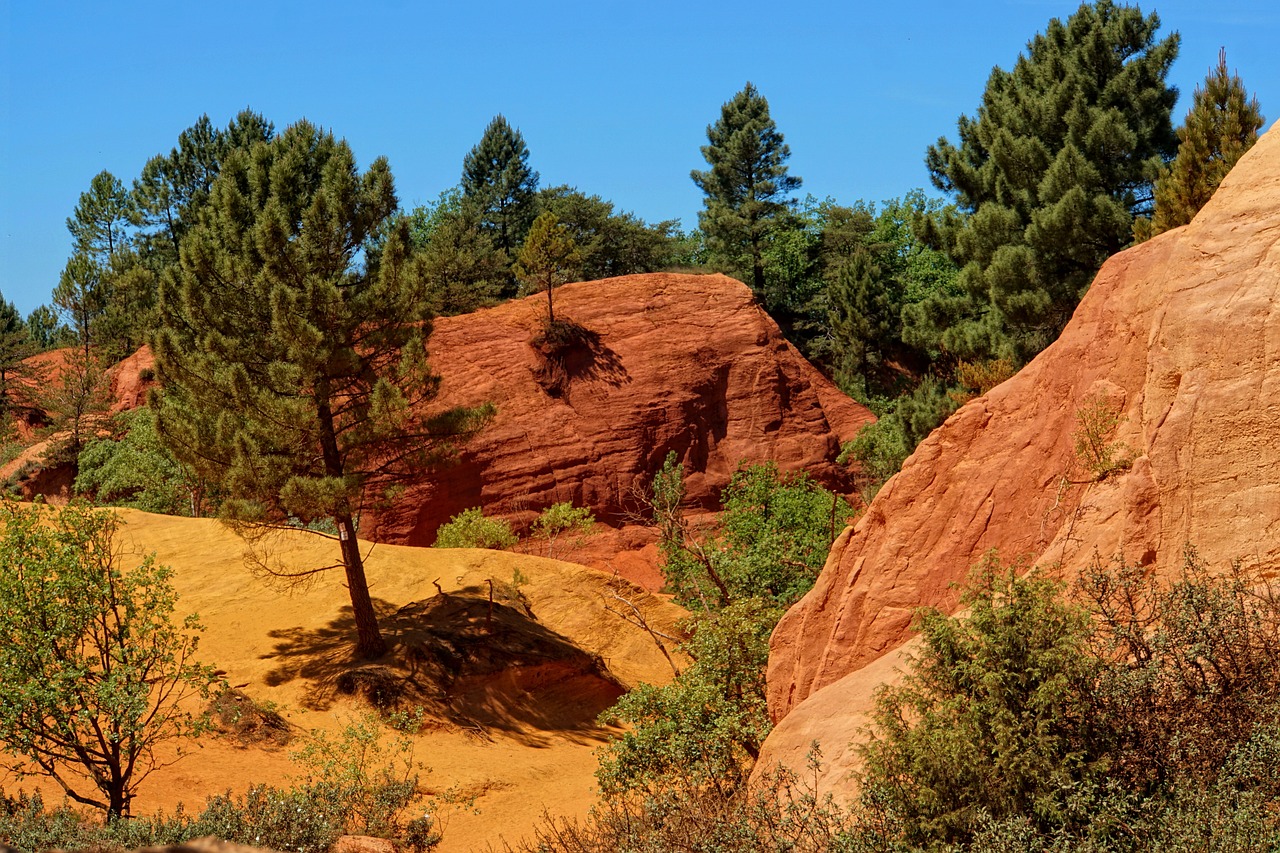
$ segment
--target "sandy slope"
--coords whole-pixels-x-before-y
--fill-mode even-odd
[[[155,551],[160,561],[173,567],[180,614],[195,611],[206,628],[200,657],[225,671],[228,682],[255,698],[282,705],[289,721],[302,730],[339,728],[359,709],[348,697],[316,697],[316,687],[345,651],[349,609],[340,571],[324,573],[311,588],[286,594],[268,585],[245,568],[243,542],[214,520],[181,519],[123,510],[122,545],[136,553]],[[418,736],[414,756],[423,764],[423,782],[431,792],[455,788],[475,798],[476,813],[452,809],[442,851],[482,850],[489,842],[520,837],[544,811],[567,815],[584,813],[594,799],[594,752],[608,732],[584,721],[582,712],[589,698],[562,694],[554,705],[538,707],[479,732],[448,726]],[[433,579],[447,592],[485,587],[485,578],[509,582],[516,567],[529,580],[522,588],[539,622],[601,657],[624,683],[666,682],[672,670],[648,636],[604,609],[617,580],[584,567],[531,556],[476,550],[443,550],[371,545],[367,568],[372,594],[381,615],[436,594]],[[180,801],[194,807],[210,794],[230,788],[240,790],[255,782],[281,782],[293,771],[285,749],[243,748],[213,737],[177,765],[154,773],[141,788],[135,812],[170,809]],[[327,565],[336,558],[335,542],[291,530],[270,542],[271,554],[296,567]],[[680,609],[631,587],[625,594],[641,605],[653,625],[669,631],[682,614]]]

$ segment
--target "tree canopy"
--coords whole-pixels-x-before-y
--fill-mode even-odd
[[[148,555],[134,569],[123,568],[114,537],[118,522],[111,513],[72,506],[51,515],[5,501],[0,507],[0,552],[6,569],[0,575],[0,745],[12,754],[24,756],[55,780],[72,800],[104,810],[110,820],[128,814],[136,787],[155,769],[173,760],[156,751],[159,744],[199,732],[201,724],[183,702],[207,693],[216,680],[212,668],[194,662],[199,627],[193,616],[173,625],[176,596],[168,581],[169,571]]]
[[[356,534],[359,516],[411,470],[429,469],[444,454],[446,439],[478,427],[487,411],[453,411],[427,418],[421,407],[435,395],[439,382],[427,366],[425,340],[430,331],[423,272],[412,255],[407,223],[399,216],[390,165],[380,157],[361,174],[347,143],[303,121],[271,141],[233,151],[225,161],[196,227],[186,236],[178,275],[166,278],[161,299],[163,325],[155,340],[161,389],[154,397],[160,432],[179,460],[227,493],[223,516],[244,523],[329,520],[336,529],[356,624],[358,654],[377,658],[385,649],[370,598]]]
[[[1179,144],[1176,159],[1160,173],[1155,186],[1155,206],[1148,233],[1140,227],[1134,233],[1141,237],[1150,236],[1190,222],[1197,212],[1207,203],[1222,180],[1240,158],[1256,141],[1264,120],[1256,97],[1250,98],[1239,76],[1229,72],[1224,49],[1220,51],[1217,67],[1210,71],[1203,86],[1195,89],[1192,106],[1178,132]]]
[[[764,257],[767,238],[795,201],[790,195],[801,186],[801,178],[788,174],[786,164],[790,151],[769,113],[768,102],[749,81],[732,99],[722,105],[720,118],[706,129],[708,144],[701,147],[702,155],[711,168],[705,171],[693,170],[690,177],[705,194],[703,210],[699,213],[699,222],[713,248],[751,272],[751,286],[758,295],[763,295],[766,288]]]
[[[552,292],[555,286],[567,282],[575,272],[582,256],[567,228],[557,220],[555,214],[549,211],[540,214],[533,224],[514,268],[517,275],[526,281],[530,287],[545,290],[547,296],[548,312],[547,327],[555,325],[554,309]]]
[[[1178,92],[1164,81],[1178,50],[1178,34],[1157,39],[1160,18],[1105,0],[1080,7],[1066,22],[1054,18],[1028,45],[1011,70],[993,69],[976,116],[960,116],[957,144],[943,138],[928,150],[926,161],[936,188],[954,195],[963,216],[955,216],[934,236],[961,268],[962,297],[938,299],[914,318],[917,337],[930,337],[961,358],[1007,356],[1022,364],[1057,336],[1104,260],[1130,242],[1134,215],[1149,212],[1152,202],[1151,176],[1174,152],[1176,143],[1169,117]]]
[[[539,175],[529,167],[529,150],[521,133],[499,113],[487,126],[480,141],[464,158],[461,186],[465,200],[479,208],[485,228],[493,234],[497,248],[511,255],[521,243],[535,216],[535,198]]]

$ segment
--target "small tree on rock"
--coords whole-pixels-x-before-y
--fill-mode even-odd
[[[1191,109],[1178,133],[1180,141],[1176,158],[1157,180],[1155,190],[1155,211],[1147,230],[1146,219],[1135,223],[1135,236],[1145,238],[1188,223],[1209,200],[1222,180],[1240,158],[1256,141],[1264,120],[1256,97],[1250,98],[1239,76],[1228,72],[1224,48],[1220,52],[1217,67],[1209,73],[1203,86],[1196,88]]]
[[[581,255],[566,226],[561,224],[552,212],[545,212],[536,219],[520,252],[514,269],[517,275],[532,287],[546,290],[548,301],[548,326],[555,324],[552,292],[553,288],[570,280],[580,262]]]

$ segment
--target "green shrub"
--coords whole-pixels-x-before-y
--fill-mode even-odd
[[[784,769],[776,769],[748,788],[745,777],[737,774],[712,785],[706,778],[674,771],[657,784],[606,797],[583,819],[544,819],[531,839],[505,850],[526,853],[665,853],[672,850],[693,853],[842,853],[885,848],[875,847],[870,820],[861,835],[853,835],[855,812],[815,794],[815,783]],[[816,752],[810,755],[810,770],[818,772]]]
[[[1217,576],[1188,548],[1181,577],[1171,584],[1158,583],[1147,566],[1095,562],[1076,589],[1084,605],[1068,602],[1057,585],[987,556],[961,598],[970,610],[964,618],[950,618],[928,609],[918,617],[924,642],[901,683],[882,688],[873,717],[874,737],[865,748],[863,791],[895,816],[903,844],[927,850],[1043,851],[1272,850],[1280,836],[1280,779],[1273,770],[1280,757],[1280,599],[1274,583],[1236,567]]]
[[[400,735],[384,742],[383,729],[374,715],[366,715],[355,720],[336,736],[313,732],[311,743],[293,755],[305,772],[288,789],[257,784],[238,796],[229,792],[208,798],[200,814],[188,815],[181,806],[172,814],[103,823],[93,822],[66,806],[47,811],[39,794],[7,797],[0,793],[0,844],[20,850],[123,850],[176,843],[207,836],[256,847],[312,853],[328,850],[342,834],[360,834],[392,839],[413,852],[430,850],[441,841],[435,821],[427,815],[405,820],[407,808],[418,791],[409,739]],[[421,720],[411,718],[400,721],[409,728]]]
[[[552,555],[556,542],[566,535],[573,535],[579,540],[589,532],[595,523],[595,519],[589,508],[583,507],[574,507],[570,502],[560,502],[552,505],[542,512],[531,526],[533,538],[545,541],[548,556]]]
[[[1077,461],[1090,475],[1095,480],[1103,480],[1115,473],[1126,470],[1133,464],[1133,452],[1125,443],[1110,441],[1111,437],[1123,419],[1117,404],[1102,396],[1094,396],[1086,399],[1076,413],[1077,426],[1073,434],[1074,448]]]
[[[719,535],[701,538],[686,530],[678,513],[656,506],[659,527],[664,531],[660,546],[665,560],[662,570],[668,586],[682,605],[696,609],[714,609],[740,599],[763,598],[785,606],[797,600],[812,586],[826,559],[832,542],[853,514],[846,501],[821,487],[804,473],[784,474],[771,462],[739,468],[720,496],[724,507]],[[675,478],[682,472],[678,466],[661,471],[655,481],[655,496],[670,505],[670,496],[682,493],[683,486]]]
[[[993,552],[976,568],[960,600],[969,609],[966,619],[951,618],[933,608],[921,611],[916,623],[925,641],[901,682],[880,689],[873,714],[874,737],[866,747],[865,785],[902,817],[910,843],[968,841],[985,819],[1024,816],[1038,827],[1061,824],[1065,807],[1063,796],[1073,784],[1096,777],[1100,759],[1083,750],[1077,723],[1086,715],[1087,695],[1098,670],[1098,662],[1087,654],[1088,612],[1059,598],[1060,587],[1037,575],[1018,576],[1019,564],[1004,566]]]
[[[505,519],[484,516],[480,507],[473,507],[456,515],[438,529],[433,547],[442,548],[471,548],[506,549],[515,545],[518,540]]]

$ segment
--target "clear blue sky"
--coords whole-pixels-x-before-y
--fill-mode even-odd
[[[1069,0],[966,0],[962,2],[696,2],[593,0],[589,2],[272,2],[58,2],[0,0],[0,290],[25,313],[47,300],[71,248],[64,222],[95,173],[106,168],[129,184],[149,157],[173,148],[178,134],[204,112],[220,127],[246,105],[266,115],[280,129],[303,116],[348,139],[362,165],[381,154],[389,157],[404,206],[432,199],[458,181],[462,158],[499,111],[523,131],[544,186],[567,182],[651,221],[676,217],[691,227],[702,200],[688,173],[703,166],[698,150],[721,105],[750,79],[763,92],[792,151],[791,172],[804,178],[803,192],[849,201],[885,199],[928,184],[923,151],[941,135],[954,137],[957,116],[975,111],[992,66],[1010,67],[1029,39],[1052,17],[1067,17],[1079,5]],[[1176,125],[1222,45],[1270,122],[1280,113],[1280,5],[1273,0],[1168,0],[1141,4],[1184,38],[1171,80],[1182,91]]]

